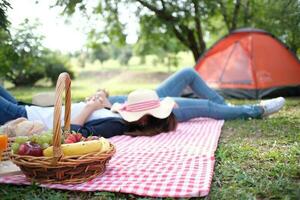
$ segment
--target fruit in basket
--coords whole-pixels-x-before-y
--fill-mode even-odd
[[[30,137],[30,141],[36,143],[37,143],[41,145],[45,143],[50,144],[48,145],[52,145],[52,141],[53,135],[50,133],[44,133],[40,135],[34,135]]]
[[[102,143],[102,152],[109,150],[110,146],[110,144],[108,140],[104,138],[100,138],[100,139]]]
[[[29,139],[29,137],[25,136],[19,136],[15,138],[15,143],[20,144],[27,142]]]
[[[82,134],[80,133],[76,133],[75,136],[77,141],[81,141],[83,138]]]
[[[84,138],[81,133],[66,133],[64,143],[68,144],[72,143],[76,143],[81,141],[85,139]]]
[[[47,148],[52,145],[52,134],[47,132],[40,135],[32,135],[31,137],[23,136],[19,136],[15,138],[15,142],[12,145],[12,147],[13,153],[21,155],[27,155],[38,156],[42,156],[42,150]]]
[[[13,151],[13,153],[17,154],[19,150],[20,144],[16,143],[13,143],[11,147],[11,148]]]
[[[19,146],[18,153],[19,155],[23,155],[38,156],[43,156],[43,152],[41,146],[39,144],[31,142],[27,141],[29,142],[24,143]]]
[[[50,145],[47,143],[43,143],[41,146],[41,147],[43,150],[49,147]]]
[[[45,143],[50,145],[51,143],[52,145],[52,139],[51,141],[52,136],[50,136],[43,134],[44,135],[40,135],[37,140],[37,143],[41,145],[45,144]]]
[[[110,143],[103,138],[101,138],[97,140],[86,141],[76,142],[78,143],[62,144],[61,147],[63,152],[65,156],[82,155],[94,152],[103,152],[108,150],[109,146],[105,145],[108,143],[108,144]],[[52,146],[50,147],[49,147],[43,151],[44,156],[49,157],[53,156],[53,146]]]
[[[64,139],[64,143],[69,144],[70,143],[74,143],[78,142],[76,137],[75,134],[68,134],[65,140]]]

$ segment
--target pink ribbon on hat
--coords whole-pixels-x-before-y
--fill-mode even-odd
[[[137,103],[126,105],[126,102],[124,105],[120,110],[130,112],[138,112],[152,109],[156,108],[160,106],[160,101],[158,100],[152,100],[148,101],[145,101]]]

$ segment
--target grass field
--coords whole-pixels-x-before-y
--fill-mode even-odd
[[[243,120],[227,121],[224,125],[216,154],[217,159],[210,195],[204,199],[300,199],[300,98],[289,98],[286,105],[283,110],[267,119],[259,120]],[[98,68],[94,65],[88,66],[83,70],[76,69],[77,75],[77,79],[72,82],[72,95],[74,101],[80,101],[95,91],[99,88],[107,88],[112,95],[117,94],[123,94],[137,88],[155,88],[159,83],[162,80],[170,74],[166,68],[160,67],[148,69],[147,66],[139,67],[132,64],[129,69],[125,68],[121,69],[117,67],[112,67],[114,62],[108,63]],[[25,187],[10,185],[0,185],[0,199],[137,199],[144,200],[148,198],[118,193],[100,192],[73,192],[41,188],[35,185]],[[44,86],[48,84],[44,84],[35,88],[20,88],[16,89],[12,88],[9,90],[19,99],[26,101],[30,101],[33,95],[38,92],[45,91],[53,91],[52,87]],[[238,104],[247,103],[257,103],[257,101],[228,100],[232,103]]]

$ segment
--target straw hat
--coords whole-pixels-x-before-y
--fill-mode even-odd
[[[175,102],[172,98],[168,97],[167,97],[162,100],[160,100],[156,92],[152,90],[143,89],[139,89],[134,91],[129,94],[126,102],[122,104],[118,103],[113,104],[111,110],[120,114],[125,121],[131,122],[139,120],[143,116],[148,114],[161,119],[167,118],[170,115],[175,104]]]

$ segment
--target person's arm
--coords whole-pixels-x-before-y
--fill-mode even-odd
[[[71,124],[74,124],[83,126],[86,121],[91,114],[96,110],[103,108],[104,108],[103,99],[101,98],[96,98],[94,97],[92,98],[86,102],[86,104],[84,108],[80,113],[79,115],[74,118],[71,122]]]
[[[109,138],[117,135],[121,135],[128,131],[128,127],[123,123],[121,119],[115,118],[110,118],[107,118],[95,120],[90,121],[84,124],[84,126],[79,125],[71,124],[71,130],[77,132],[81,133],[84,137],[92,136],[101,136],[107,138]]]
[[[105,108],[106,108],[110,109],[112,105],[111,104],[108,98],[108,93],[104,90],[98,90],[95,94],[91,96],[86,98],[86,101],[88,101],[93,98],[102,98],[103,102],[104,109]]]

